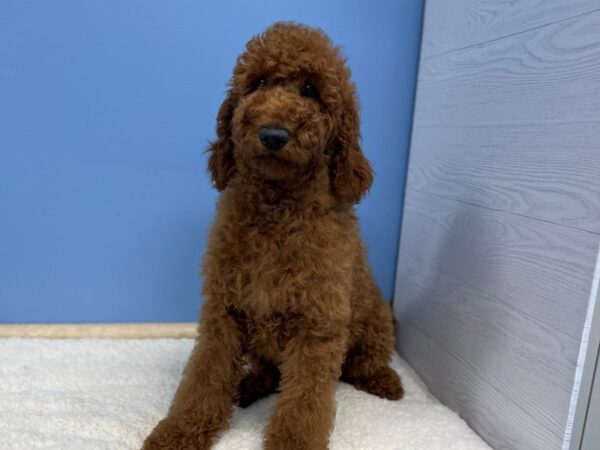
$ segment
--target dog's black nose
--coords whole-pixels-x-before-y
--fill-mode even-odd
[[[287,129],[283,128],[267,126],[261,126],[258,133],[260,141],[266,147],[271,150],[280,150],[288,142],[289,138],[289,132]]]

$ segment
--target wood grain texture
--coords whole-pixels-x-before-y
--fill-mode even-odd
[[[496,125],[452,126],[418,124],[413,133],[413,147],[419,149],[411,160],[411,175],[408,181],[408,188],[439,195],[492,209],[505,211],[600,234],[600,209],[597,202],[600,197],[600,185],[598,178],[600,171],[599,147],[600,121],[556,124]]]
[[[547,430],[539,428],[537,418],[523,411],[519,403],[507,402],[501,387],[490,384],[479,376],[479,364],[471,365],[464,361],[459,352],[453,352],[451,348],[443,342],[430,336],[428,331],[419,329],[411,321],[403,321],[399,326],[399,336],[401,340],[398,349],[405,357],[411,366],[420,376],[435,396],[452,409],[459,412],[461,417],[496,450],[548,450],[558,448],[556,444],[560,430]],[[490,411],[502,411],[502,414],[490,414]]]
[[[523,315],[544,323],[556,331],[578,341],[581,335],[581,328],[586,311],[598,240],[598,235],[528,218],[487,209],[429,194],[411,191],[406,200],[398,271],[416,257],[455,278],[467,282],[475,288],[505,303]],[[396,289],[402,290],[401,282]]]
[[[567,416],[579,347],[579,340],[593,268],[584,263],[594,258],[598,235],[475,206],[411,190],[406,202],[394,305],[399,324],[398,347],[427,383],[435,377],[432,393],[467,417],[477,418],[476,429],[495,447],[504,443],[488,435],[498,431],[477,427],[490,423],[504,422],[502,431],[515,439],[508,448],[559,448]],[[424,364],[436,365],[437,353],[422,353],[415,349],[423,336],[404,333],[406,321],[423,330],[434,345],[443,345],[436,352],[453,351],[452,364],[466,366],[449,372],[444,365],[433,370]],[[479,387],[477,392],[464,391],[464,371],[469,371]],[[490,396],[497,396],[494,407],[487,410],[485,420],[481,419],[479,410],[489,403]],[[525,436],[518,438],[524,422],[532,421]]]
[[[435,33],[426,33],[423,38],[422,55],[425,58],[462,48],[482,44],[553,23],[563,21],[596,10],[600,8],[597,0],[484,0],[463,0],[450,2],[446,0],[426,0],[427,24]]]
[[[598,417],[588,416],[588,408],[592,403],[594,378],[598,361],[598,351],[600,351],[600,244],[599,246],[588,306],[582,334],[576,372],[573,384],[573,389],[564,439],[563,450],[584,450],[580,448],[583,438],[584,428],[587,421],[591,424],[598,424]]]
[[[581,446],[581,450],[597,450],[598,445],[600,442],[600,429],[597,425],[597,422],[600,417],[600,371],[597,363],[595,370],[594,384],[592,390],[588,410],[587,418]]]
[[[559,449],[568,412],[581,332],[588,298],[598,235],[524,217],[491,210],[411,190],[406,202],[394,305],[399,324],[399,349],[426,381],[436,378],[432,392],[468,418],[480,416],[473,404],[483,408],[492,394],[503,393],[495,401],[497,405],[486,412],[486,422],[481,419],[471,425],[490,443],[501,448],[506,442],[498,437],[505,433],[516,439],[525,420],[536,419],[521,440],[513,442],[506,448]],[[423,328],[439,343],[456,353],[458,358],[453,364],[465,364],[461,371],[470,371],[482,388],[458,405],[453,399],[465,396],[462,373],[447,372],[444,366],[421,371],[418,365],[439,357],[434,353],[421,353],[416,349],[418,336],[406,336],[403,331],[406,320]],[[484,427],[488,420],[496,426],[503,421],[502,432]]]
[[[403,286],[401,295],[406,301],[397,311],[410,322],[412,317],[419,320],[415,325],[424,330],[434,330],[434,337],[449,348],[459,350],[463,361],[471,367],[477,367],[478,377],[489,385],[499,388],[504,395],[504,404],[513,403],[520,405],[520,410],[543,423],[545,428],[556,430],[561,429],[564,422],[564,412],[569,403],[571,391],[570,386],[574,374],[573,367],[577,360],[577,341],[557,338],[549,326],[521,316],[518,312],[458,280],[440,272],[425,268],[426,277],[415,276]],[[555,387],[554,395],[547,396],[550,385]],[[428,299],[426,304],[420,301],[423,297]],[[521,421],[513,415],[516,422],[513,427]],[[487,397],[483,397],[477,401],[485,402]],[[465,300],[477,298],[477,302]],[[435,282],[429,279],[435,275]]]
[[[434,395],[458,411],[495,449],[549,450],[562,448],[600,236],[600,3],[583,1],[535,0],[507,1],[459,0],[455,2],[433,0],[426,3],[423,41],[393,308],[398,320],[398,349],[429,386]]]
[[[436,57],[421,60],[419,74],[415,120],[417,124],[433,123],[447,125],[509,124],[550,123],[558,124],[566,122],[600,120],[600,26],[600,10],[482,45],[460,50]],[[425,36],[429,29],[426,16]]]

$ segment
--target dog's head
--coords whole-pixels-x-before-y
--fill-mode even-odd
[[[321,30],[290,23],[277,23],[249,41],[244,52],[238,57],[227,96],[219,111],[217,121],[217,138],[210,146],[209,169],[218,190],[224,189],[231,178],[237,174],[246,175],[263,180],[293,181],[313,172],[319,168],[328,168],[330,191],[339,201],[350,203],[358,202],[372,184],[372,171],[359,146],[360,137],[358,107],[354,84],[350,81],[350,72],[340,51]]]

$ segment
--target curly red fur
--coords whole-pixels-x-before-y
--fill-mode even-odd
[[[226,426],[234,403],[244,407],[278,389],[280,393],[265,438],[266,450],[325,450],[335,415],[334,385],[339,378],[373,394],[397,400],[404,394],[398,375],[387,366],[394,346],[393,317],[389,305],[383,300],[370,271],[353,207],[371,186],[373,173],[360,148],[359,117],[355,89],[341,52],[322,31],[291,23],[277,23],[251,40],[237,62],[226,98],[218,114],[217,138],[210,146],[209,170],[220,195],[215,223],[212,228],[203,265],[205,302],[202,309],[198,339],[168,414],[145,441],[144,449],[209,449],[218,432]],[[292,136],[283,149],[275,152],[262,146],[257,131],[263,125],[286,127]],[[309,81],[319,94],[308,98],[300,94],[301,87]]]

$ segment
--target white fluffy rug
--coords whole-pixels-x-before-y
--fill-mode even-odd
[[[53,340],[0,338],[0,448],[4,450],[17,449],[137,449],[155,424],[165,413],[193,343],[190,339],[118,340]],[[383,400],[356,390],[350,385],[339,383],[337,389],[337,415],[330,443],[330,450],[354,449],[375,450],[391,449],[414,450],[481,450],[489,448],[457,415],[442,405],[430,395],[406,364],[395,355],[392,366],[402,375],[406,392],[405,398],[398,402]],[[262,448],[261,439],[276,397],[272,395],[256,403],[246,410],[236,409],[231,425],[215,445],[215,449],[253,450]]]

